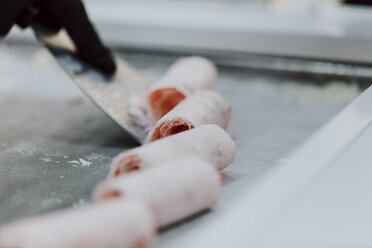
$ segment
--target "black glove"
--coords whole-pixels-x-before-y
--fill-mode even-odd
[[[79,56],[93,66],[110,76],[114,74],[116,70],[116,66],[110,50],[104,47],[93,26],[89,20],[83,4],[80,0],[0,0],[0,36],[5,36],[14,24],[17,24],[24,29],[30,25],[38,25],[44,27],[47,32],[57,33],[61,28],[65,28],[68,33],[75,44],[77,48]]]
[[[363,5],[372,5],[372,0],[343,0],[342,3],[348,4]]]

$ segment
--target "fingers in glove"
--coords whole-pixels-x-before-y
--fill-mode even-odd
[[[0,0],[0,36],[5,36],[16,22],[17,19],[19,15],[24,9],[28,4],[30,4],[31,0]]]
[[[66,29],[78,50],[79,56],[98,69],[110,76],[114,74],[116,70],[116,66],[111,53],[102,43],[89,19],[83,4],[80,0],[44,0],[42,3],[42,10],[47,12],[49,16],[53,18],[54,21]]]

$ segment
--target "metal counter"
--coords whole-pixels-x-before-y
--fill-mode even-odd
[[[135,144],[124,132],[88,101],[46,52],[38,47],[0,43],[0,224],[24,217],[36,215],[58,209],[89,203],[94,186],[106,177],[111,159],[120,152],[132,148]],[[264,175],[292,150],[360,94],[357,78],[352,78],[332,80],[328,77],[306,75],[294,76],[290,73],[275,73],[268,70],[261,70],[238,68],[234,66],[220,66],[217,90],[226,97],[227,101],[232,105],[233,115],[229,130],[237,144],[237,158],[233,165],[223,171],[226,177],[223,195],[215,210],[164,231],[158,236],[156,247],[165,247],[172,238],[181,235],[183,230],[196,226],[211,219],[235,197],[239,191]],[[155,81],[179,55],[122,51],[118,54],[141,70]]]

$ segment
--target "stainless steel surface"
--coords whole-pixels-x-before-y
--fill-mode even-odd
[[[91,100],[95,104],[106,114],[116,122],[139,142],[143,143],[147,136],[147,128],[143,124],[136,121],[136,116],[133,116],[128,108],[128,100],[133,96],[145,94],[146,90],[149,86],[151,81],[138,71],[120,58],[116,58],[116,62],[117,70],[113,78],[109,78],[104,75],[94,68],[85,63],[76,55],[74,46],[66,31],[61,31],[53,36],[45,36],[34,27],[34,30],[40,42],[43,43],[59,64],[77,85]]]
[[[0,173],[0,223],[2,224],[12,220],[89,202],[92,188],[107,176],[110,161],[116,154],[135,146],[124,132],[87,100],[53,61],[46,51],[31,46],[11,45],[4,42],[0,45]],[[243,191],[250,188],[273,168],[277,167],[280,160],[300,143],[342,109],[360,93],[357,85],[358,79],[332,80],[309,76],[294,77],[290,75],[220,66],[220,76],[217,83],[217,89],[233,107],[233,117],[229,130],[238,145],[237,158],[233,165],[225,170],[226,181],[222,197],[215,210],[181,224],[161,233],[154,247],[188,247],[192,246],[177,241],[192,230],[198,230],[222,214]],[[168,55],[123,51],[118,54],[155,81],[179,55]]]

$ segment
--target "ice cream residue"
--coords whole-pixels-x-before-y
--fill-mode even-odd
[[[80,165],[82,167],[89,167],[94,163],[85,160],[81,158],[78,159],[80,160],[72,160],[67,162],[67,163],[72,164],[74,164],[71,166],[76,167],[78,166],[76,165]]]

